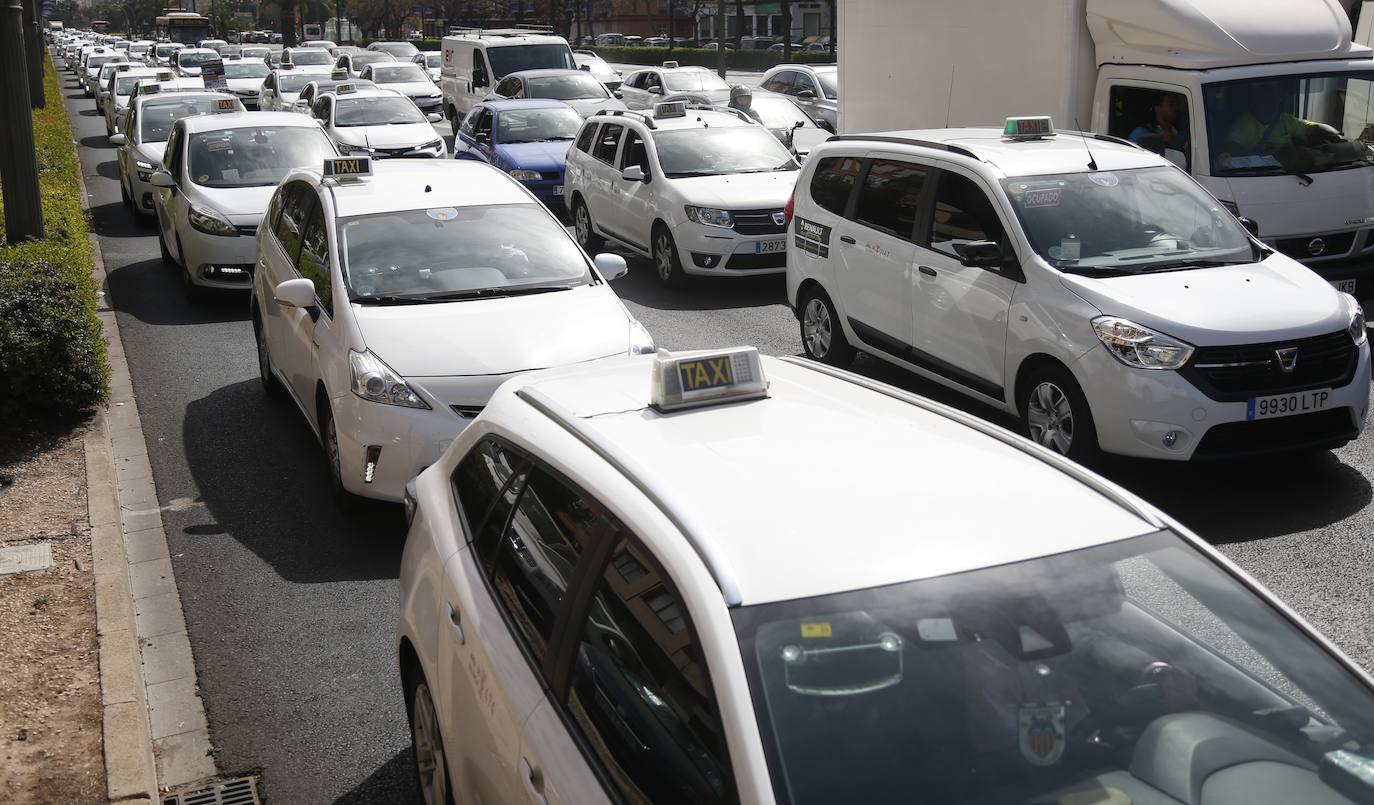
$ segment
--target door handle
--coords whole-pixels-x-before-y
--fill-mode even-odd
[[[856,240],[854,237],[847,235],[841,235],[840,240],[844,243],[852,245],[856,244]]]
[[[937,277],[937,272],[933,268],[926,266],[919,266],[918,270],[920,273],[930,277]]]
[[[532,801],[538,805],[547,805],[547,799],[544,793],[544,781],[541,773],[534,768],[526,758],[522,757],[519,766],[522,779],[527,793]]]
[[[451,603],[447,603],[447,609],[448,617],[451,628],[455,631],[459,645],[465,644],[465,633],[462,624],[460,611],[454,607]]]

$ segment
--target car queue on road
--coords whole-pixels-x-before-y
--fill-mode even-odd
[[[545,74],[497,71],[486,53],[516,44],[457,35],[467,59],[464,115],[436,90],[456,124],[453,161],[395,159],[448,155],[414,96],[376,79],[395,62],[422,75],[401,48],[338,55],[334,73],[316,74],[304,109],[289,94],[315,49],[295,49],[254,98],[271,111],[245,111],[245,94],[159,86],[164,74],[141,76],[115,126],[121,184],[137,213],[154,212],[162,254],[197,302],[213,291],[246,291],[264,393],[290,400],[315,436],[340,506],[365,498],[403,503],[408,518],[396,652],[424,802],[521,799],[558,803],[893,801],[916,789],[941,802],[1367,802],[1374,759],[1374,680],[1200,538],[1087,469],[1105,452],[1177,461],[1336,446],[1360,435],[1368,413],[1371,356],[1360,303],[1269,248],[1175,165],[1123,140],[1056,131],[1048,118],[1008,118],[1005,128],[847,134],[798,150],[692,68],[649,68],[626,77],[626,108],[581,114],[562,101],[489,97]],[[662,352],[610,287],[628,268],[606,242],[650,260],[659,282],[679,289],[693,276],[783,275],[807,360],[766,357],[749,348]],[[1019,416],[1024,437],[844,370],[860,350]],[[721,478],[755,478],[748,494],[721,497]],[[200,52],[174,53],[180,71],[197,70]],[[664,99],[665,92],[710,93],[706,101]]]

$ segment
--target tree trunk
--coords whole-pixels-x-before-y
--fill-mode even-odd
[[[785,62],[790,62],[792,57],[792,38],[791,34],[792,24],[791,4],[790,0],[783,0],[781,5],[783,34],[783,53]]]
[[[743,35],[744,17],[743,0],[735,0],[735,9],[736,29],[734,39],[735,47],[738,51],[742,46],[741,40]]]

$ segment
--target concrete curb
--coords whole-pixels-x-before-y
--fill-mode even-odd
[[[98,314],[107,343],[111,371],[109,404],[98,413],[85,440],[89,515],[91,526],[101,691],[104,710],[103,731],[108,800],[121,803],[157,802],[158,793],[217,775],[183,613],[171,566],[159,505],[125,354],[114,313],[109,304],[105,267],[97,234],[91,233],[93,273],[99,289]],[[82,208],[89,211],[91,199],[81,174]]]

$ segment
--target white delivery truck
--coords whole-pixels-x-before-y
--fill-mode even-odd
[[[569,45],[563,37],[544,32],[540,29],[518,27],[507,29],[455,29],[441,40],[442,58],[440,88],[443,94],[445,114],[456,130],[473,105],[488,96],[496,83],[510,73],[532,69],[578,69]]]
[[[1374,51],[1354,41],[1349,16],[1336,0],[956,0],[865,0],[838,4],[841,133],[998,124],[1013,115],[1052,115],[1055,125],[1126,139],[1161,153],[1185,169],[1236,215],[1253,220],[1263,241],[1307,265],[1338,287],[1362,298],[1374,297]]]

